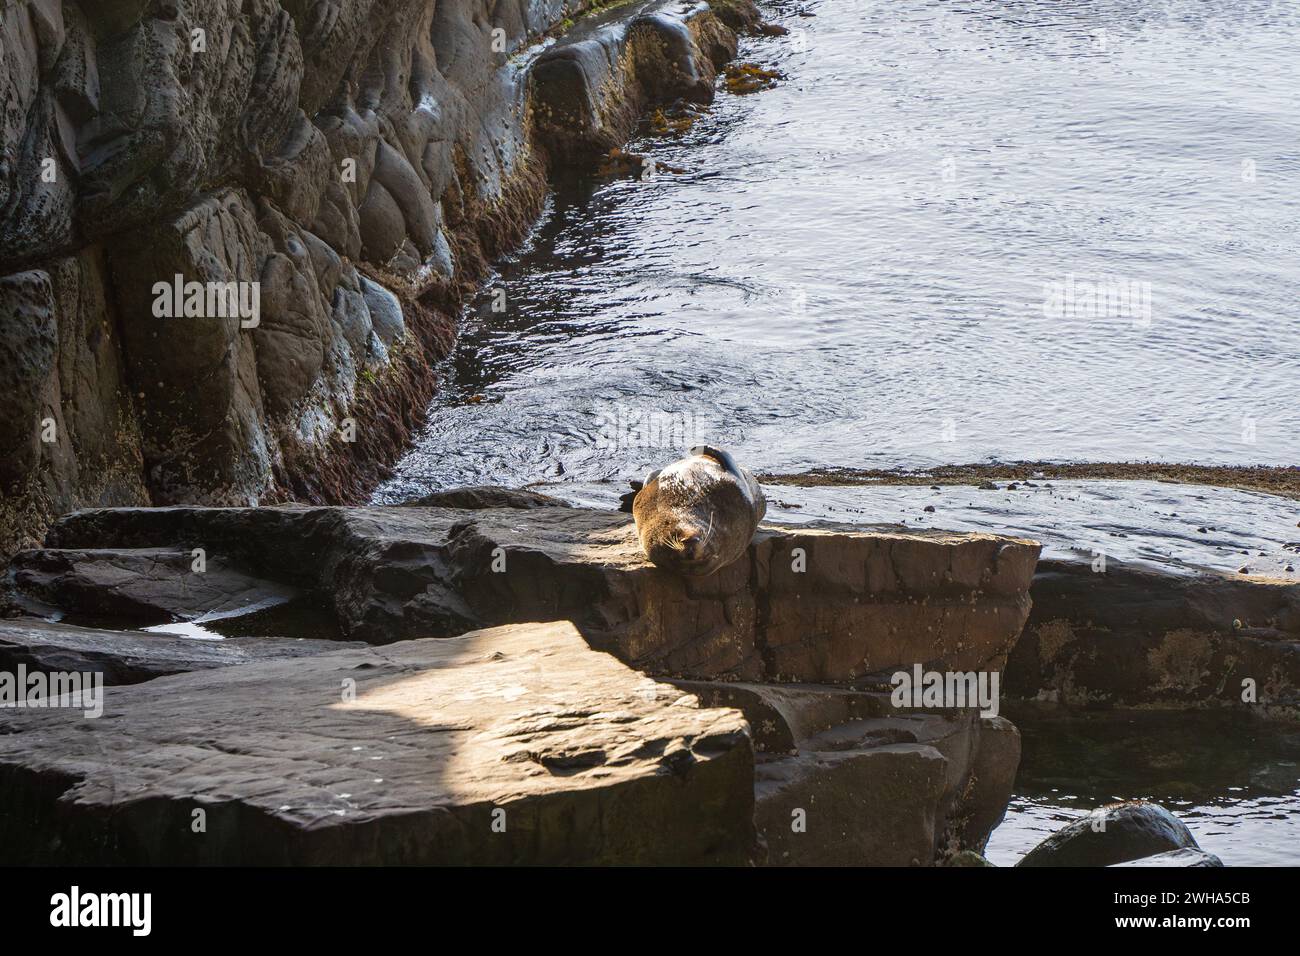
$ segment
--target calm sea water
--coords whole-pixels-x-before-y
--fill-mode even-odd
[[[1300,88],[1293,82],[1300,3],[1074,2],[813,0],[802,9],[768,4],[768,17],[794,31],[785,38],[745,40],[740,58],[779,69],[787,78],[774,89],[745,97],[720,93],[712,110],[681,139],[638,138],[631,146],[685,171],[646,182],[630,179],[576,181],[558,190],[528,249],[501,268],[497,293],[486,292],[469,314],[425,432],[379,500],[465,482],[624,478],[673,456],[691,440],[724,442],[753,468],[787,473],[815,466],[917,466],[998,459],[1127,460],[1292,464],[1300,459]]]

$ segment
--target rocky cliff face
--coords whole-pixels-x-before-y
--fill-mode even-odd
[[[641,108],[659,98],[709,98],[718,63],[735,52],[735,34],[753,15],[752,6],[632,2],[602,12],[589,0],[36,0],[0,4],[0,448],[0,555],[38,534],[54,515],[85,505],[357,500],[399,451],[435,386],[430,366],[450,348],[460,298],[537,215],[551,158],[578,161],[624,139]],[[570,37],[546,38],[577,20]]]

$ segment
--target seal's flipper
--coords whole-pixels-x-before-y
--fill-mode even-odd
[[[633,505],[636,495],[644,486],[643,482],[632,478],[628,483],[631,490],[619,496],[620,504],[618,511],[629,513],[633,513]]]

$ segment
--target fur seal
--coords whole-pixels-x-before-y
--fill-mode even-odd
[[[692,447],[688,456],[650,474],[633,498],[632,509],[640,542],[649,560],[656,566],[690,576],[708,576],[743,556],[767,507],[761,487],[750,473],[739,467],[728,452],[708,446]]]

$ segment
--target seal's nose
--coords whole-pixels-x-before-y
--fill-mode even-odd
[[[692,534],[682,540],[682,550],[684,558],[689,561],[694,561],[699,559],[703,553],[703,539],[701,535],[697,534]]]

